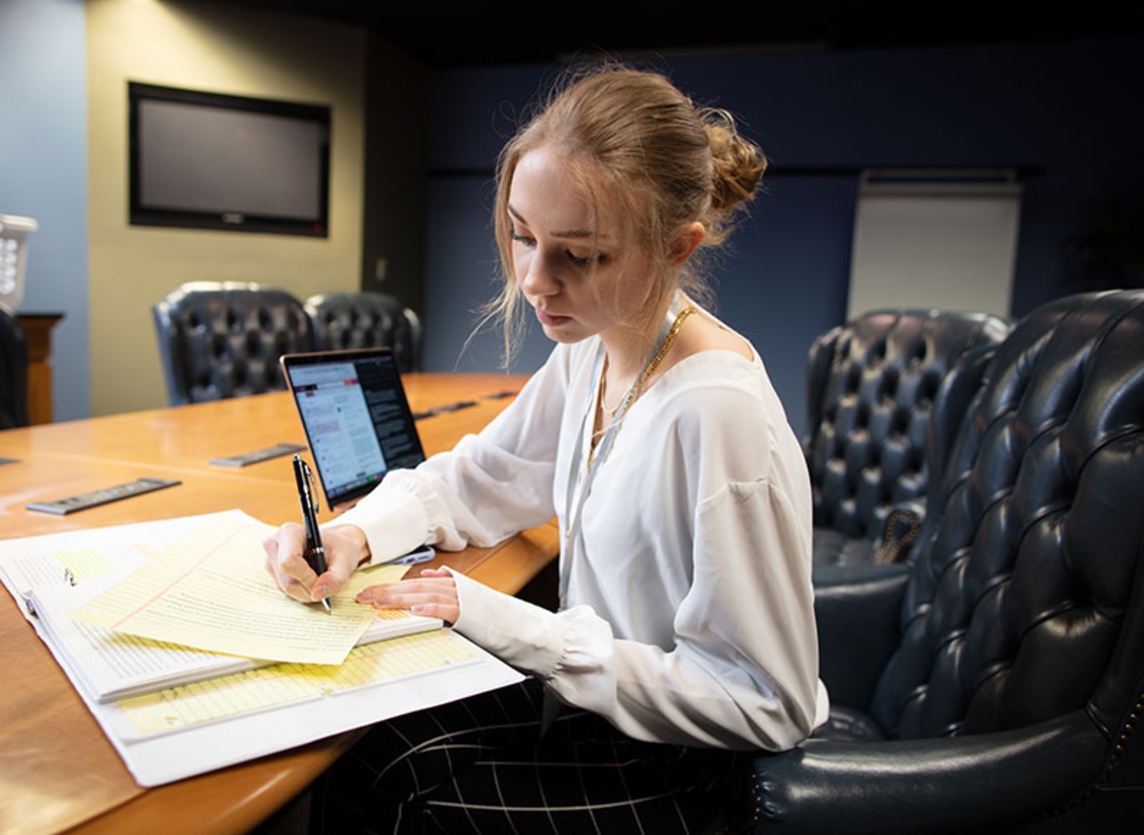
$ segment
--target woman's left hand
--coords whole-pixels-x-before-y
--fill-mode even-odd
[[[401,580],[400,582],[370,586],[359,593],[356,600],[361,603],[381,608],[407,609],[417,615],[439,618],[451,626],[459,618],[459,603],[455,583],[450,573],[442,569],[423,569],[419,578]]]

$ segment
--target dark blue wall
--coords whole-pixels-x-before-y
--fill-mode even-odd
[[[1123,40],[834,53],[751,53],[663,60],[657,66],[697,100],[730,109],[773,160],[773,174],[715,273],[720,315],[757,345],[797,430],[804,424],[803,363],[813,336],[843,320],[846,303],[858,168],[885,166],[1018,167],[1025,175],[1012,313],[1017,316],[1078,287],[1066,280],[1060,246],[1083,213],[1085,203],[1110,188],[1144,176],[1144,155],[1141,151],[1142,106],[1137,84],[1144,75],[1144,41]],[[426,314],[428,369],[492,369],[500,357],[496,333],[477,335],[462,358],[461,349],[473,326],[472,312],[494,292],[495,261],[489,216],[492,199],[491,173],[496,155],[525,106],[557,70],[533,66],[437,73],[434,80],[431,132]],[[543,338],[533,333],[515,369],[535,369],[548,351]]]

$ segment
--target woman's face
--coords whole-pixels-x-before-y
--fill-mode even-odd
[[[579,188],[565,165],[544,146],[524,154],[516,165],[510,189],[508,207],[512,241],[512,260],[516,279],[548,337],[561,343],[573,343],[598,333],[605,337],[612,328],[633,324],[651,299],[654,284],[648,256],[633,242],[611,200],[603,199],[595,208]]]

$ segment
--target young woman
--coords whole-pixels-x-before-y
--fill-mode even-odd
[[[377,831],[432,822],[448,832],[458,826],[499,831],[550,829],[687,830],[711,814],[705,791],[728,776],[735,750],[784,750],[806,737],[827,715],[826,693],[819,680],[810,570],[811,495],[802,454],[754,347],[697,305],[696,256],[723,241],[734,209],[752,197],[766,164],[760,150],[737,135],[727,114],[698,108],[660,75],[607,67],[570,82],[507,146],[500,157],[495,223],[506,279],[498,307],[510,324],[524,300],[556,347],[513,404],[483,431],[412,471],[392,472],[376,491],[323,532],[330,570],[317,578],[301,558],[301,529],[288,524],[266,543],[269,567],[284,592],[302,601],[318,600],[341,587],[359,564],[395,557],[426,541],[446,550],[488,545],[558,515],[561,533],[560,610],[553,614],[444,569],[362,592],[359,601],[443,618],[472,640],[533,676],[523,685],[381,724],[329,773],[315,799],[316,814]]]

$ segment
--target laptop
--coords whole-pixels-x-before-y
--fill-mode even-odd
[[[366,348],[282,355],[279,362],[303,425],[328,508],[336,513],[346,510],[377,486],[389,470],[416,466],[426,459],[391,350],[384,348]]]

